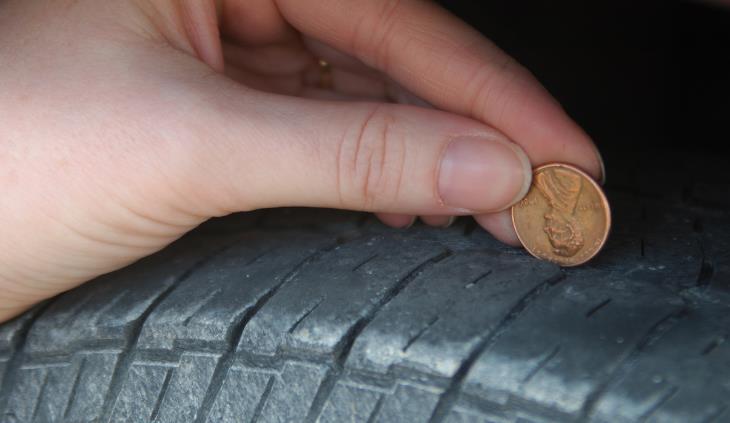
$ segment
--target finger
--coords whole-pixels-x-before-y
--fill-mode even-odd
[[[409,228],[414,224],[416,220],[416,216],[403,214],[383,213],[376,213],[377,218],[386,225],[394,228],[405,229]]]
[[[224,68],[224,61],[219,45],[220,35],[217,14],[216,3],[212,2],[203,2],[195,0],[181,0],[179,5],[182,16],[183,26],[188,37],[197,56],[204,62],[220,73]]]
[[[221,32],[241,45],[259,45],[278,44],[289,41],[295,40],[299,37],[296,32],[282,17],[275,2],[271,0],[223,0],[221,10]]]
[[[420,219],[426,224],[430,226],[446,228],[450,227],[456,220],[456,216],[421,216]]]
[[[511,217],[511,214],[509,210],[505,210],[497,213],[483,214],[474,215],[475,221],[500,241],[513,246],[520,246],[521,243],[515,232]]]
[[[386,73],[415,94],[439,108],[472,117],[494,127],[525,148],[534,165],[552,161],[570,162],[582,168],[597,178],[601,178],[601,160],[595,147],[589,138],[569,117],[532,75],[479,33],[431,2],[412,0],[393,1],[387,0],[358,1],[354,0],[276,0],[282,14],[292,25],[306,34],[357,58],[366,64]]]
[[[308,100],[260,93],[244,89],[223,78],[214,83],[210,77],[211,88],[193,100],[189,124],[200,139],[192,155],[202,168],[181,177],[213,197],[210,203],[221,205],[228,212],[257,208],[285,206],[315,206],[416,215],[452,215],[501,210],[519,200],[529,188],[531,177],[530,164],[521,149],[487,126],[476,121],[444,112],[407,106],[377,103],[344,103]]]

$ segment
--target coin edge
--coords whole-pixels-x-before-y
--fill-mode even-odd
[[[526,251],[535,258],[557,264],[561,267],[575,267],[586,263],[594,258],[603,248],[610,235],[612,224],[612,212],[607,198],[603,190],[598,183],[588,174],[575,166],[562,163],[548,163],[537,167],[533,169],[533,180],[537,172],[549,167],[562,167],[575,172],[589,180],[599,194],[601,201],[605,206],[606,214],[606,227],[603,238],[600,245],[596,248],[595,252],[585,259],[577,263],[565,264],[554,261],[544,257],[540,257],[531,251],[526,245],[517,228],[515,220],[515,209],[519,201],[510,208],[510,213],[512,224],[518,239]],[[524,198],[532,191],[533,183]]]

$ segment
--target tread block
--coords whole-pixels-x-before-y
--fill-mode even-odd
[[[475,413],[472,411],[462,410],[457,408],[453,408],[448,414],[444,421],[446,423],[497,423],[499,420],[492,420],[480,414]]]
[[[0,325],[0,357],[6,357],[14,350],[17,336],[32,319],[39,306],[36,306],[35,308],[7,322]]]
[[[263,396],[268,395],[275,381],[276,374],[272,372],[255,371],[233,365],[229,370],[207,418],[208,423],[231,421],[240,421],[247,422],[252,420],[259,404],[266,400]]]
[[[243,312],[253,306],[259,298],[278,284],[296,264],[301,262],[324,244],[333,240],[289,233],[285,236],[254,236],[244,237],[234,246],[213,258],[191,275],[157,306],[145,322],[138,343],[140,349],[172,349],[176,340],[187,340],[219,343],[222,347],[227,340],[229,330]]]
[[[29,333],[25,349],[32,354],[36,353],[63,352],[74,349],[74,345],[81,345],[89,340],[110,342],[113,346],[121,347],[127,341],[131,327],[160,294],[169,288],[201,256],[207,245],[196,245],[181,244],[143,260],[138,264],[99,278],[86,285],[83,290],[73,290],[60,296],[35,322]]]
[[[47,376],[47,370],[44,368],[21,368],[17,377],[15,386],[10,394],[9,400],[5,412],[0,420],[15,423],[23,423],[32,421],[34,412],[39,400],[40,395]]]
[[[418,282],[406,287],[400,295],[384,307],[356,340],[346,366],[350,369],[364,370],[371,372],[386,373],[393,365],[447,377],[452,377],[479,339],[490,332],[519,299],[538,285],[560,274],[557,267],[522,256],[498,253],[490,250],[462,252],[442,261],[428,270]]]
[[[28,364],[20,368],[13,391],[11,392],[5,415],[1,421],[34,422],[43,422],[62,421],[68,417],[70,411],[72,391],[74,383],[80,376],[84,360],[75,358],[72,363]]]
[[[702,259],[702,249],[700,239],[693,228],[693,217],[685,211],[671,209],[661,202],[644,200],[637,202],[635,197],[614,195],[611,201],[616,210],[614,218],[618,223],[614,224],[610,235],[604,248],[599,255],[586,265],[591,269],[622,273],[632,272],[636,278],[658,285],[665,285],[673,289],[681,289],[695,282]]]
[[[121,390],[113,407],[111,421],[121,423],[137,421],[151,421],[155,412],[160,403],[164,385],[169,379],[175,366],[158,363],[134,363],[130,368]]]
[[[620,275],[613,275],[613,279],[603,277],[598,287],[588,271],[583,270],[580,277],[571,277],[546,293],[540,301],[527,308],[479,357],[467,375],[464,385],[464,391],[477,397],[485,398],[515,412],[525,406],[513,402],[515,398],[528,398],[545,408],[577,416],[592,393],[620,367],[625,359],[645,343],[653,340],[653,326],[686,307],[681,299],[652,284]]]
[[[76,422],[95,422],[100,418],[103,404],[111,382],[111,378],[119,356],[119,352],[93,352],[75,355],[75,360],[80,360],[78,372],[71,388],[69,403],[64,416],[65,420]]]
[[[159,410],[154,421],[161,423],[170,423],[191,422],[196,419],[220,356],[219,354],[194,354],[184,353],[180,359],[180,363],[173,373],[166,391],[161,393],[162,398],[160,403]]]
[[[718,414],[730,406],[730,385],[726,376],[730,371],[730,316],[726,306],[711,305],[690,313],[663,337],[645,348],[635,361],[626,367],[616,382],[611,385],[597,403],[594,414],[596,421],[669,421],[673,419],[684,422],[697,422],[712,421]],[[703,390],[687,389],[687,380],[702,380]]]
[[[338,382],[334,388],[322,411],[319,422],[324,423],[359,422],[368,422],[373,413],[378,411],[378,406],[383,400],[385,393],[362,385],[355,385],[344,382]]]
[[[25,313],[1,325],[0,326],[0,387],[2,387],[6,372],[16,352],[21,335],[31,323],[38,313],[43,307],[46,302],[37,305]]]
[[[326,374],[326,367],[304,363],[292,362],[286,362],[283,367],[281,373],[275,378],[268,397],[262,397],[260,422],[282,422],[303,421],[307,414],[321,384]]]
[[[441,391],[432,388],[418,387],[408,384],[399,384],[392,395],[388,395],[383,402],[382,408],[376,417],[375,421],[380,422],[391,422],[398,421],[407,415],[410,422],[427,422],[429,419],[438,401]]]
[[[39,400],[35,407],[35,422],[49,422],[62,421],[71,393],[72,385],[68,382],[74,380],[74,376],[79,370],[79,364],[74,365],[66,364],[50,366],[46,368],[46,373],[44,384],[41,389]]]
[[[369,313],[391,288],[395,286],[419,266],[444,253],[445,248],[436,244],[424,243],[396,233],[376,235],[344,244],[329,252],[304,268],[257,312],[246,325],[237,349],[264,355],[275,355],[280,348],[302,350],[316,354],[331,355],[354,324]],[[312,311],[317,302],[321,303]]]

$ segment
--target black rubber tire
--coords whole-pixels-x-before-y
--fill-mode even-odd
[[[215,422],[224,421],[421,422],[627,422],[642,421],[689,422],[730,421],[730,204],[726,193],[730,183],[720,159],[702,158],[693,163],[681,159],[660,161],[672,172],[653,173],[636,164],[614,174],[609,196],[614,208],[615,229],[602,255],[583,267],[563,270],[500,244],[466,218],[448,231],[417,226],[406,231],[388,230],[366,214],[297,210],[263,211],[212,221],[160,253],[60,296],[0,327],[0,417],[2,422]]]

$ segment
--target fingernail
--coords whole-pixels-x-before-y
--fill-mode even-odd
[[[606,181],[606,171],[604,161],[600,152],[597,147],[596,152],[598,160],[600,167],[601,176],[600,179],[600,185],[605,185]]]
[[[506,209],[526,195],[530,187],[532,170],[529,159],[519,146],[511,142],[493,137],[479,137],[472,136],[455,138],[447,147],[441,160],[438,183],[439,194],[442,202],[448,207],[470,211],[491,212]]]
[[[605,185],[606,181],[606,171],[604,161],[601,153],[597,145],[593,142],[589,140],[589,141],[593,148],[598,165],[599,169],[600,175],[598,175],[597,181],[601,186]]]
[[[456,220],[457,218],[457,216],[450,216],[447,222],[443,227],[446,228],[448,228],[452,226]]]
[[[407,229],[411,228],[415,223],[417,219],[417,216],[413,216],[410,221],[407,225],[403,227],[404,230]]]

